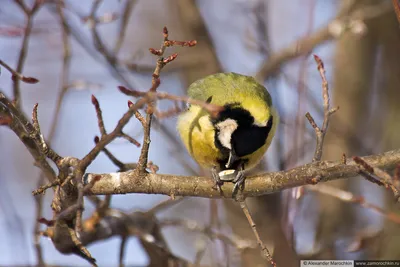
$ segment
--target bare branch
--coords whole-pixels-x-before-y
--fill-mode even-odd
[[[33,5],[32,9],[28,9],[28,7],[22,1],[18,0],[14,2],[16,2],[18,6],[22,9],[25,14],[26,20],[25,32],[24,32],[22,44],[20,49],[19,56],[15,73],[22,73],[23,69],[28,50],[28,45],[30,36],[32,31],[33,21],[34,16],[36,12],[37,12],[44,2],[45,1],[35,1],[34,5]],[[13,88],[14,99],[16,108],[20,108],[20,81],[19,77],[22,76],[15,76]]]
[[[317,55],[314,55],[314,58],[317,64],[317,68],[320,74],[322,81],[322,88],[324,117],[323,121],[322,128],[318,127],[313,118],[309,112],[306,113],[306,117],[315,131],[317,142],[315,151],[313,159],[313,162],[321,160],[322,156],[323,145],[325,136],[329,123],[330,117],[334,112],[338,110],[338,107],[334,109],[330,109],[330,104],[328,84],[325,74],[325,70],[323,62]]]
[[[213,181],[210,177],[182,176],[146,173],[138,175],[137,173],[130,171],[124,172],[103,174],[95,174],[89,173],[84,175],[84,184],[88,183],[98,175],[102,177],[88,193],[93,194],[117,194],[136,193],[159,194],[179,196],[191,196],[213,198],[221,198],[219,191],[213,189]],[[358,176],[359,174],[359,166],[349,157],[345,166],[341,161],[320,161],[311,163],[285,171],[271,172],[248,177],[246,181],[246,185],[243,191],[244,197],[250,197],[263,195],[281,191],[286,189],[309,184],[310,179],[316,177],[320,177],[319,181],[323,182]],[[362,159],[368,162],[372,167],[392,169],[400,162],[400,149],[386,152],[381,154],[362,157]],[[233,184],[226,182],[223,186],[223,197],[230,198],[232,197]]]
[[[211,116],[214,116],[223,110],[223,107],[213,104],[202,101],[185,96],[178,96],[169,94],[165,92],[143,92],[129,89],[123,86],[118,86],[119,90],[123,93],[130,96],[139,97],[146,97],[153,101],[157,99],[165,99],[187,103],[200,106],[210,113]]]
[[[98,126],[101,134],[101,136],[103,136],[107,134],[105,128],[102,113],[102,109],[101,111],[100,105],[97,99],[93,94],[91,97],[92,104],[94,105],[96,112],[98,122]]]
[[[125,35],[130,17],[134,8],[138,1],[136,0],[129,0],[131,1],[126,1],[125,5],[123,9],[123,13],[121,19],[118,32],[119,32],[119,35],[115,44],[114,49],[114,54],[117,55],[121,48],[124,40],[125,39]]]
[[[368,202],[362,197],[356,196],[352,193],[347,191],[342,190],[338,188],[326,185],[321,184],[318,186],[306,186],[307,190],[315,191],[324,194],[334,197],[342,201],[359,205],[366,208],[370,209],[376,212],[380,215],[393,222],[400,225],[400,216],[395,213],[386,211],[383,209],[373,204]]]
[[[352,30],[352,21],[357,20],[373,19],[387,12],[391,11],[391,7],[385,1],[368,6],[363,10],[358,10],[351,12],[356,1],[350,0],[345,2],[342,9],[338,13],[336,17],[327,25],[321,28],[314,33],[308,36],[299,39],[294,43],[272,54],[271,57],[266,60],[256,75],[256,79],[262,82],[268,77],[276,72],[283,64],[287,63],[291,60],[303,55],[310,53],[316,47],[326,42],[339,37],[346,31]]]
[[[392,191],[396,200],[396,201],[400,201],[400,195],[399,190],[394,184],[395,179],[389,174],[381,169],[376,167],[371,166],[368,162],[363,159],[359,157],[353,157],[353,159],[360,167],[364,169],[367,173],[361,171],[360,174],[364,176],[367,179],[379,185],[384,186]],[[376,178],[370,175],[374,174],[374,175],[379,178]]]

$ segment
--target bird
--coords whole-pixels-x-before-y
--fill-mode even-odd
[[[240,188],[244,188],[245,172],[253,168],[259,163],[269,147],[274,136],[279,122],[279,116],[273,106],[271,97],[267,89],[253,77],[232,72],[212,74],[192,83],[187,90],[188,98],[202,101],[222,107],[216,114],[211,114],[202,107],[195,104],[187,104],[186,110],[179,114],[177,122],[177,129],[186,149],[195,161],[202,167],[210,170],[216,186],[220,191],[223,183],[228,181],[234,183],[233,195]]]

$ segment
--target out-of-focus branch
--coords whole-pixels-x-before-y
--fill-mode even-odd
[[[28,45],[30,36],[32,31],[33,21],[34,16],[41,6],[43,5],[44,1],[35,1],[33,6],[30,10],[22,0],[15,0],[15,2],[21,9],[24,13],[26,18],[25,33],[24,31],[23,39],[19,54],[16,70],[17,73],[22,73],[26,57],[28,50]],[[15,75],[16,79],[14,79],[13,91],[15,104],[16,108],[20,108],[21,101],[20,90],[20,80]]]
[[[167,244],[160,233],[161,228],[168,226],[175,226],[202,234],[211,238],[218,238],[229,244],[233,245],[238,249],[245,249],[251,246],[251,243],[232,236],[228,236],[209,228],[201,226],[191,221],[173,220],[164,220],[159,222],[154,213],[168,207],[168,205],[162,205],[163,207],[157,205],[155,209],[145,212],[136,211],[131,213],[126,213],[120,210],[108,208],[104,210],[104,214],[100,216],[97,211],[89,218],[83,222],[83,231],[80,238],[82,245],[86,246],[99,241],[105,240],[114,236],[126,239],[130,237],[138,237],[144,248],[151,259],[151,263],[147,266],[159,266],[154,264],[160,261],[165,261],[162,266],[193,266],[191,263],[172,254]],[[44,223],[48,224],[48,228],[43,233],[43,235],[55,239],[54,232],[58,231],[66,234],[66,226],[57,225],[56,221],[47,221],[43,219]],[[61,239],[57,240],[58,249],[66,253],[70,253],[76,250],[75,244],[71,243],[69,237],[65,235],[65,239]],[[123,261],[120,253],[120,264]]]
[[[396,15],[397,18],[400,24],[400,1],[398,0],[392,0],[392,2]]]
[[[386,211],[383,209],[373,204],[368,202],[362,197],[356,196],[352,193],[335,187],[320,184],[319,186],[307,186],[306,189],[312,191],[318,192],[324,194],[334,197],[342,201],[359,205],[366,208],[370,209],[376,212],[388,220],[397,224],[400,224],[400,216],[395,213]]]
[[[183,228],[192,231],[204,234],[212,240],[217,239],[221,240],[225,244],[233,246],[239,250],[243,250],[249,248],[253,248],[257,246],[255,243],[248,240],[243,240],[239,237],[235,235],[226,235],[213,229],[214,228],[201,226],[198,222],[190,220],[174,219],[165,219],[160,221],[160,226],[162,227],[173,226]]]
[[[182,176],[146,173],[139,175],[132,171],[115,173],[99,174],[88,173],[84,175],[84,184],[90,183],[96,176],[100,176],[100,180],[88,191],[88,194],[117,194],[136,193],[161,194],[179,196],[191,196],[211,198],[217,198],[221,197],[218,191],[213,189],[213,184],[212,179],[207,177],[187,176]],[[309,184],[313,178],[319,177],[318,181],[323,182],[346,178],[354,177],[359,175],[359,167],[350,157],[344,165],[341,161],[323,161],[315,162],[284,171],[265,173],[248,177],[246,183],[243,193],[246,197],[263,195],[281,191],[286,189]],[[400,163],[400,149],[386,152],[381,154],[362,157],[362,159],[372,166],[378,168],[389,169],[393,168]],[[233,183],[225,183],[222,187],[223,191],[223,197],[232,198]]]
[[[328,41],[341,36],[345,31],[357,31],[354,21],[362,21],[368,19],[372,19],[392,10],[392,6],[385,1],[369,6],[368,6],[361,10],[355,10],[353,13],[354,0],[349,0],[338,13],[338,14],[329,24],[310,35],[299,39],[294,43],[271,55],[261,67],[256,75],[256,79],[262,82],[269,76],[274,74],[283,64],[287,63],[291,60],[303,55],[310,53],[314,48]]]
[[[119,33],[114,49],[114,54],[117,55],[123,43],[129,20],[133,10],[138,1],[136,0],[130,0],[126,2],[124,6],[122,16],[120,20],[119,31],[118,29]]]
[[[6,63],[0,59],[0,65],[7,69],[12,75],[12,77],[14,81],[19,79],[20,80],[26,83],[34,84],[38,82],[39,82],[39,80],[33,77],[29,77],[25,76],[13,69]]]
[[[198,6],[198,1],[194,0],[178,0],[174,1],[170,1],[176,4],[177,15],[181,21],[183,33],[186,38],[198,40],[198,45],[191,51],[192,55],[189,56],[201,55],[200,59],[192,60],[192,62],[196,62],[197,66],[196,68],[188,67],[182,68],[182,75],[184,84],[184,88],[186,88],[193,82],[201,78],[214,73],[221,72],[222,68],[216,53],[212,38],[203,17],[202,16]]]

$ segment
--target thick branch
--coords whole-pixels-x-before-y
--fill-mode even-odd
[[[101,174],[93,174],[89,173],[84,175],[84,184],[90,183],[96,176],[100,176],[100,180],[86,193],[91,194],[99,194],[97,195],[136,193],[159,194],[178,196],[191,196],[211,198],[216,198],[220,197],[220,193],[213,189],[213,180],[207,177],[185,176],[181,176],[147,173],[140,175],[133,171],[126,172]],[[344,178],[354,177],[359,175],[359,166],[351,159],[346,159],[347,164],[342,164],[342,161],[326,161],[316,162],[297,167],[290,170],[284,171],[265,173],[248,177],[243,192],[244,196],[258,196],[281,191],[286,189],[309,184],[313,178],[318,177],[320,182],[324,182]],[[390,151],[376,155],[368,156],[361,158],[374,167],[390,169],[400,163],[400,149]],[[222,187],[224,197],[230,198],[232,196],[233,184],[229,183],[225,183]]]

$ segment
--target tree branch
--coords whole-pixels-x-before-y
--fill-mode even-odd
[[[358,20],[362,21],[375,18],[383,14],[384,13],[392,11],[392,6],[385,2],[368,6],[362,10],[353,10],[355,0],[349,0],[338,13],[336,17],[327,25],[319,29],[311,35],[298,39],[292,44],[275,53],[273,53],[269,59],[265,61],[256,75],[256,79],[262,82],[271,75],[277,72],[282,65],[286,64],[291,60],[303,55],[310,53],[316,47],[326,42],[339,37],[346,31],[356,31],[351,22]]]
[[[207,177],[187,176],[181,176],[149,173],[139,174],[133,171],[126,172],[99,174],[88,173],[83,176],[84,184],[90,183],[94,178],[99,179],[90,190],[85,193],[90,194],[104,195],[113,194],[142,193],[151,194],[159,194],[179,196],[191,196],[213,198],[221,197],[220,193],[212,188],[213,184],[212,179]],[[354,177],[359,175],[359,166],[349,157],[344,165],[341,161],[324,161],[316,162],[304,165],[285,171],[265,173],[248,177],[246,183],[243,193],[245,197],[251,197],[263,195],[281,191],[286,189],[309,184],[313,178],[318,177],[318,182],[324,182],[338,179]],[[367,156],[361,158],[370,165],[377,168],[391,169],[400,163],[400,148],[380,154]],[[222,187],[223,197],[229,198],[232,196],[233,184],[229,183],[225,183]]]

